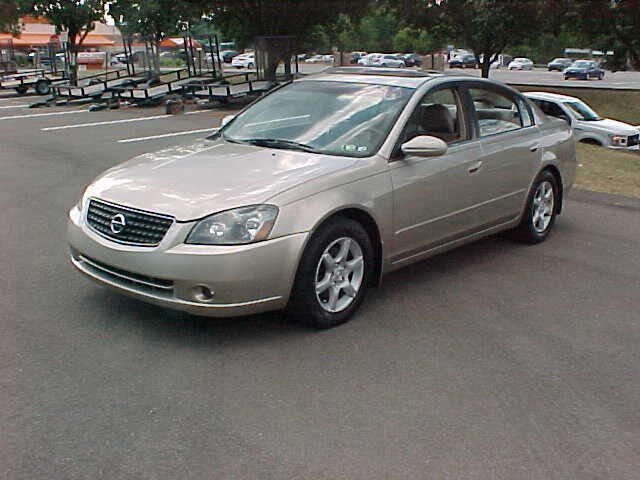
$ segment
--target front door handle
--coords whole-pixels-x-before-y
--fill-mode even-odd
[[[533,145],[529,147],[531,148],[529,148],[531,152],[536,152],[538,150],[539,146],[539,144],[535,144]]]
[[[469,174],[473,174],[478,172],[481,169],[482,165],[482,161],[478,161],[468,169]]]

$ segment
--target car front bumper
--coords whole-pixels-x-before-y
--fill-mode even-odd
[[[87,226],[80,211],[75,207],[70,211],[67,232],[72,264],[81,272],[94,281],[122,293],[151,303],[197,315],[216,317],[232,317],[282,309],[288,302],[300,257],[304,248],[308,233],[299,233],[248,245],[220,246],[188,245],[183,242],[194,223],[174,223],[158,247],[141,247],[119,244],[100,236]]]

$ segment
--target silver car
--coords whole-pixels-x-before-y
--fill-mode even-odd
[[[197,144],[144,155],[106,171],[89,186],[77,205],[70,210],[68,230],[72,264],[92,280],[143,300],[199,315],[224,317],[283,309],[317,327],[326,328],[345,322],[360,306],[368,289],[379,283],[384,274],[474,240],[505,230],[524,242],[541,243],[550,233],[575,174],[575,143],[568,124],[546,116],[517,91],[496,82],[472,78],[431,75],[418,72],[351,67],[338,68],[282,86],[245,109],[212,136]]]

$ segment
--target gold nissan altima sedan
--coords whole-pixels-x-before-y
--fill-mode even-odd
[[[149,302],[199,315],[222,317],[284,309],[315,327],[326,328],[345,322],[356,312],[371,285],[377,284],[385,273],[496,232],[510,230],[515,238],[531,243],[542,242],[549,235],[576,173],[575,143],[567,123],[547,117],[521,94],[498,82],[409,71],[354,67],[331,69],[319,75],[291,82],[269,93],[224,124],[214,135],[196,144],[142,155],[107,171],[90,184],[78,204],[70,210],[68,228],[72,264],[81,272],[101,284]]]

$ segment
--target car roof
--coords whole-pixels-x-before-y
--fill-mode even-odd
[[[355,67],[332,67],[319,74],[307,77],[301,80],[313,80],[343,82],[364,83],[412,88],[417,88],[426,82],[434,78],[442,76],[442,74],[432,73],[406,69],[389,68]]]
[[[558,94],[547,92],[525,92],[524,95],[530,98],[562,102],[575,101],[580,101],[579,99],[570,96]]]

